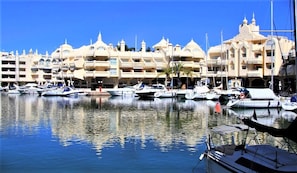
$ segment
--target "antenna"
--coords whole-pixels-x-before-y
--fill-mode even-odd
[[[274,78],[273,79],[274,74],[273,74],[274,72],[274,57],[273,53],[274,55],[273,50],[274,52],[273,47],[274,43],[273,38],[273,0],[271,0],[271,88],[273,92],[274,90],[274,80],[273,82]]]

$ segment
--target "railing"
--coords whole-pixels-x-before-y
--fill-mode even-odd
[[[264,69],[260,68],[256,70],[251,70],[247,71],[247,76],[250,77],[263,77],[263,76],[262,70]]]
[[[247,63],[250,64],[262,64],[263,62],[263,60],[262,56],[257,56],[259,57],[249,57],[251,58],[247,59]]]

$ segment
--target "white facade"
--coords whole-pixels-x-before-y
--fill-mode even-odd
[[[152,46],[152,51],[148,51],[145,41],[141,41],[141,50],[137,51],[127,48],[124,40],[120,41],[119,45],[115,46],[105,43],[100,32],[98,35],[97,41],[88,45],[84,45],[78,48],[74,48],[66,42],[49,55],[41,55],[31,50],[27,55],[24,51],[22,54],[1,52],[1,75],[0,82],[5,83],[11,83],[15,82],[20,83],[34,82],[38,83],[51,82],[65,82],[73,81],[77,87],[82,87],[95,88],[102,84],[105,87],[117,87],[121,84],[125,84],[132,85],[141,80],[149,84],[156,82],[164,82],[166,77],[165,69],[173,68],[178,64],[182,64],[183,70],[178,74],[170,74],[169,77],[180,77],[185,85],[185,79],[190,79],[190,85],[203,78],[211,79],[215,85],[224,78],[244,81],[245,85],[252,86],[254,80],[260,79],[264,81],[264,85],[267,85],[272,75],[277,78],[283,62],[283,58],[287,58],[289,53],[294,47],[294,42],[284,37],[273,37],[274,44],[270,45],[271,36],[265,36],[260,34],[260,28],[256,24],[254,16],[250,24],[245,18],[239,26],[239,34],[228,40],[223,41],[223,44],[210,47],[206,54],[194,40],[190,40],[184,47],[177,45],[173,46],[168,39],[162,38],[159,42]]]

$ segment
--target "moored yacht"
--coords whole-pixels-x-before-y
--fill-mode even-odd
[[[220,173],[225,172],[239,172],[246,173],[255,172],[278,173],[288,173],[297,172],[297,154],[286,149],[283,149],[277,146],[273,146],[268,144],[254,144],[250,145],[245,143],[246,139],[242,144],[235,144],[234,137],[232,136],[231,142],[225,141],[227,143],[220,145],[215,146],[210,138],[208,139],[207,144],[207,151],[201,155],[200,159],[206,158],[206,166],[207,172],[216,172]],[[277,137],[283,137],[288,139],[295,143],[297,142],[297,138],[295,134],[297,127],[297,119],[294,120],[288,128],[284,129],[278,129],[268,126],[260,124],[250,119],[243,119],[244,124],[226,125],[219,126],[212,129],[213,132],[219,133],[223,136],[229,136],[225,133],[234,133],[240,131],[248,133],[251,128],[255,129],[261,132],[267,132],[271,135]],[[257,138],[255,136],[254,140]]]
[[[159,91],[167,91],[166,87],[164,86],[166,85],[160,84],[154,84],[150,86],[145,86],[141,89],[140,90],[136,90],[135,93],[136,94],[141,98],[155,98],[155,93]]]
[[[226,106],[228,107],[239,108],[272,108],[281,107],[281,99],[275,95],[273,91],[271,89],[267,88],[247,88],[243,90],[242,90],[240,95],[239,98],[229,100],[229,101]]]

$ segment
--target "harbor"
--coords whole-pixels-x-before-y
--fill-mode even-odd
[[[268,1],[178,1],[117,1],[113,2],[101,1],[52,1],[48,2],[26,1],[10,1],[4,0],[1,4],[2,40],[0,58],[0,172],[7,173],[29,172],[98,173],[139,173],[211,173],[236,172],[295,173],[297,169],[297,72],[296,16],[297,0]]]

